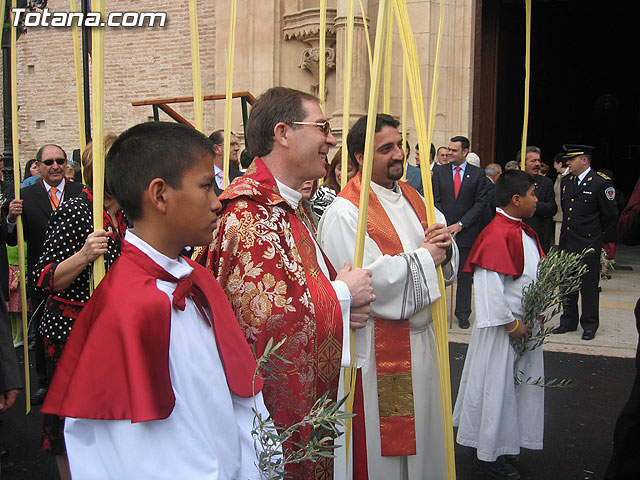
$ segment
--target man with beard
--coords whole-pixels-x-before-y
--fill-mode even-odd
[[[377,300],[371,304],[372,317],[365,328],[357,332],[358,353],[367,357],[358,373],[354,405],[353,451],[353,478],[382,478],[390,480],[405,478],[418,480],[446,478],[446,469],[437,357],[430,305],[444,293],[439,290],[436,267],[442,265],[446,282],[453,282],[457,268],[457,253],[441,212],[436,212],[436,223],[427,226],[424,201],[412,187],[399,180],[403,175],[404,156],[398,122],[389,115],[377,114],[376,128],[364,251],[363,267],[370,270]],[[332,263],[339,264],[352,258],[355,247],[362,173],[358,173],[328,208],[319,225],[318,238]],[[363,163],[367,117],[358,120],[350,131],[347,140],[349,153],[361,167]],[[340,449],[337,453],[342,460],[346,449]]]
[[[247,137],[255,158],[247,172],[228,187],[220,197],[223,206],[214,240],[207,255],[207,265],[223,287],[248,341],[258,358],[262,355],[269,340],[285,342],[277,353],[290,363],[275,361],[274,374],[265,379],[263,391],[265,403],[277,428],[282,431],[303,420],[317,400],[326,392],[335,402],[341,363],[348,365],[349,328],[362,328],[370,313],[369,303],[375,299],[371,285],[371,271],[353,268],[347,263],[337,274],[314,239],[314,229],[302,206],[300,189],[305,181],[320,178],[326,174],[326,155],[336,141],[316,98],[308,94],[283,87],[274,87],[263,93],[253,106],[247,125]],[[332,458],[324,458],[314,463],[287,464],[286,473],[296,479],[328,478],[333,470]],[[309,443],[310,429],[304,428],[294,434],[285,445],[285,455],[296,444]]]
[[[541,149],[535,146],[527,146],[525,160],[525,172],[533,176],[535,184],[535,195],[538,199],[534,215],[530,218],[522,220],[527,224],[532,227],[538,236],[539,240],[544,252],[547,253],[550,247],[552,238],[552,219],[558,208],[555,201],[553,186],[553,181],[540,173],[541,163]],[[516,159],[521,159],[521,151],[517,151]]]
[[[433,192],[436,207],[445,215],[449,231],[456,241],[460,254],[460,258],[457,284],[455,314],[458,319],[459,327],[465,329],[470,327],[472,276],[462,272],[468,255],[481,229],[487,206],[487,182],[484,170],[467,163],[466,157],[469,152],[470,143],[466,137],[456,136],[450,139],[449,148],[449,163],[434,169],[433,176]]]

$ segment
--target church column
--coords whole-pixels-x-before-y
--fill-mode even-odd
[[[366,115],[369,90],[369,64],[366,35],[358,1],[354,0],[355,10],[355,19],[353,45],[351,92],[350,122],[351,126],[360,116]],[[344,65],[346,49],[347,13],[346,9],[347,0],[337,0],[337,15],[335,20],[336,40],[336,108],[332,115],[332,129],[337,130],[336,137],[340,137],[342,122],[344,86]],[[368,2],[364,1],[365,9]]]

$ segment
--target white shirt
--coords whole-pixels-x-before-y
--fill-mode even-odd
[[[63,178],[59,185],[57,186],[56,187],[57,191],[56,192],[56,196],[60,204],[63,200],[63,192],[65,191],[66,179]],[[42,182],[46,190],[48,195],[50,196],[50,191],[52,187],[53,186],[49,185],[43,178]]]
[[[214,164],[214,169],[215,179],[217,186],[221,189],[223,189],[223,171],[219,167]]]
[[[586,176],[591,172],[591,168],[589,168],[587,169],[579,175],[577,176],[578,178],[578,185],[582,184]]]

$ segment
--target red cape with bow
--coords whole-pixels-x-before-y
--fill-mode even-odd
[[[498,211],[494,218],[480,234],[473,245],[464,268],[463,272],[472,274],[476,266],[499,273],[513,276],[517,278],[522,275],[524,268],[524,249],[522,241],[522,231],[535,240],[541,257],[545,257],[537,236],[537,233],[522,221],[510,219]]]
[[[169,371],[169,348],[171,321],[171,304],[168,296],[157,288],[156,281],[165,271],[149,257],[131,244],[124,242],[121,255],[100,284],[75,323],[58,365],[41,412],[68,417],[113,420],[130,419],[133,423],[167,418],[172,412],[175,402]],[[194,269],[189,278],[201,290],[211,312],[215,337],[224,367],[228,386],[234,394],[244,397],[253,396],[252,384],[256,363],[225,295],[217,281],[201,266],[186,259]],[[256,393],[262,388],[262,380],[256,377]]]

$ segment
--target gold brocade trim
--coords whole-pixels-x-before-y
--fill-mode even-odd
[[[301,262],[305,267],[307,271],[314,279],[318,279],[322,272],[319,266],[317,257],[315,243],[304,235],[301,235],[295,242]]]
[[[331,334],[329,334],[322,344],[318,348],[317,358],[318,366],[318,375],[325,383],[329,384],[338,376],[340,369],[342,346],[340,342]]]
[[[411,372],[406,373],[384,374],[377,374],[378,388],[379,412],[380,417],[412,416],[414,413],[414,407]]]
[[[193,252],[191,256],[191,260],[196,261],[201,253],[203,252],[206,247],[204,246],[197,246],[193,248]]]
[[[309,231],[315,233],[316,230],[308,215],[304,209],[301,199],[299,206],[295,210],[295,214],[298,219],[307,227]]]
[[[333,463],[333,458],[322,457],[317,460],[314,466],[313,479],[316,480],[331,480],[334,478]]]

